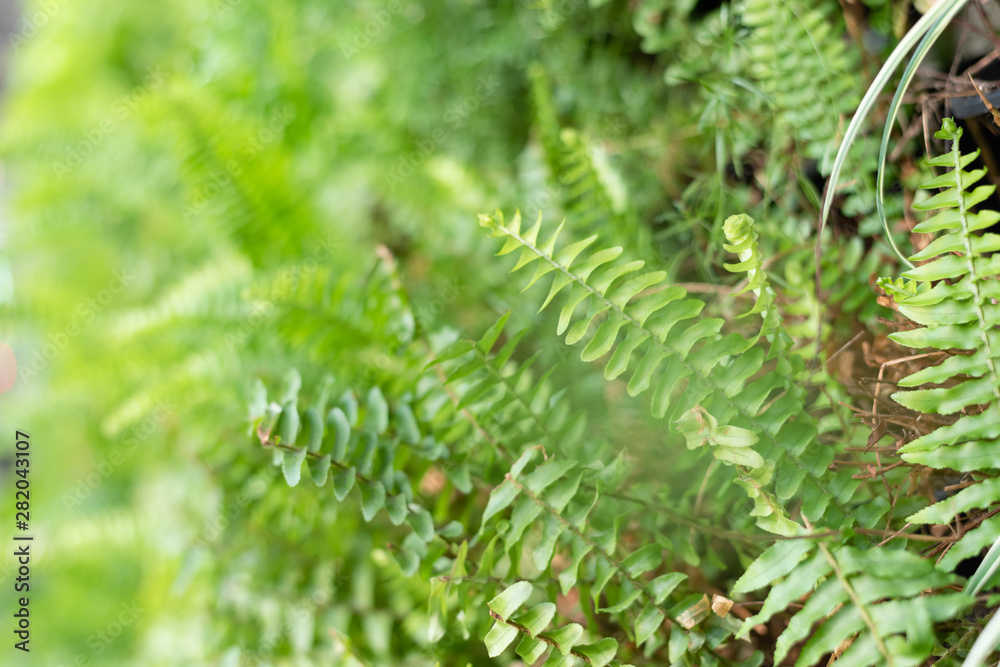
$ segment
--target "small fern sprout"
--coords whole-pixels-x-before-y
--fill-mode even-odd
[[[763,325],[758,335],[751,343],[755,343],[761,335],[770,336],[781,329],[781,317],[775,305],[775,293],[768,282],[763,266],[763,260],[757,240],[758,236],[754,226],[754,219],[745,214],[730,216],[725,222],[723,228],[728,244],[723,245],[726,251],[739,255],[740,263],[723,265],[730,272],[747,272],[747,286],[736,295],[752,290],[756,298],[755,307],[740,317],[745,317],[754,314],[762,314]]]

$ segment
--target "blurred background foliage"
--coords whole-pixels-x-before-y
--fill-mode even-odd
[[[561,219],[575,238],[596,232],[680,283],[734,285],[738,279],[722,270],[722,220],[743,210],[757,218],[774,281],[799,301],[785,304],[800,324],[803,356],[815,355],[815,333],[833,350],[879,315],[866,280],[890,264],[869,199],[875,148],[865,142],[823,255],[825,308],[815,298],[811,259],[819,192],[839,131],[879,61],[915,11],[902,1],[866,0],[850,34],[837,1],[777,3],[813,16],[822,40],[783,24],[784,8],[768,16],[735,3],[687,0],[458,0],[454,2],[277,0],[59,1],[29,3],[12,38],[0,136],[4,167],[4,220],[2,332],[20,361],[17,388],[3,397],[3,433],[31,432],[35,563],[32,575],[33,657],[48,665],[426,665],[505,664],[487,657],[480,637],[450,632],[438,643],[428,641],[430,580],[403,577],[385,547],[395,533],[387,523],[363,524],[356,502],[328,503],[316,488],[288,488],[249,432],[245,405],[257,376],[274,386],[292,366],[301,370],[307,389],[331,372],[341,390],[406,392],[444,341],[478,335],[509,309],[518,327],[532,327],[522,343],[588,415],[591,451],[611,457],[626,444],[635,460],[657,461],[664,444],[646,409],[597,377],[553,336],[554,314],[538,315],[508,279],[475,216],[497,208]],[[686,462],[637,482],[694,501]],[[739,556],[701,554],[710,581],[734,576]],[[142,610],[114,638],[124,602]],[[742,496],[729,490],[712,511],[721,515]],[[4,610],[12,606],[9,560],[1,595]],[[448,517],[447,493],[430,494]],[[732,314],[731,300],[710,306]],[[805,59],[804,42],[819,53]]]

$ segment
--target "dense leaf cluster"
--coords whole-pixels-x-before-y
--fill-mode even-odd
[[[907,26],[909,3],[778,0],[465,3],[182,0],[167,4],[91,1],[61,5],[35,37],[17,41],[1,145],[10,181],[11,232],[0,247],[2,330],[29,371],[13,413],[37,420],[37,440],[53,443],[45,483],[73,494],[38,508],[53,519],[51,583],[74,602],[46,607],[46,621],[64,633],[44,649],[48,662],[160,665],[535,665],[960,665],[997,601],[1000,411],[1000,238],[983,154],[968,150],[955,120],[924,117],[905,131],[885,178],[894,244],[917,247],[904,271],[884,237],[874,202],[876,141],[857,142],[849,157],[850,181],[829,193],[834,216],[819,230],[824,178],[861,90]],[[114,603],[133,595],[149,612],[98,658],[86,643],[107,621],[83,603],[96,586]],[[914,139],[921,123],[943,128],[926,145]]]

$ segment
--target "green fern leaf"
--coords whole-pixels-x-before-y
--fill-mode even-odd
[[[740,4],[743,22],[753,31],[749,44],[749,71],[774,106],[775,122],[774,151],[779,154],[793,138],[802,144],[802,153],[817,160],[828,157],[837,134],[839,115],[852,112],[858,98],[857,79],[849,73],[857,71],[858,65],[855,54],[839,36],[843,33],[835,29],[840,20],[832,5],[791,3],[774,0],[746,0]]]
[[[992,254],[1000,242],[998,235],[977,233],[1000,220],[994,211],[973,212],[973,208],[994,192],[994,185],[976,185],[985,175],[985,169],[967,170],[977,153],[962,155],[958,143],[963,131],[950,119],[945,119],[937,137],[951,142],[951,152],[928,161],[949,170],[921,187],[944,189],[915,208],[936,212],[932,217],[916,226],[915,231],[941,233],[933,242],[910,259],[928,262],[902,274],[903,279],[916,281],[919,289],[893,294],[901,313],[923,327],[890,335],[894,340],[907,347],[966,350],[972,354],[950,357],[937,366],[919,371],[900,382],[906,388],[930,382],[947,386],[894,393],[892,399],[916,411],[941,414],[965,413],[953,424],[938,429],[905,445],[899,452],[904,460],[934,467],[965,471],[998,468],[996,452],[1000,442],[1000,363],[1000,308],[995,301],[1000,295],[1000,255]]]
[[[774,463],[773,482],[777,498],[785,500],[803,491],[805,512],[818,522],[830,506],[856,520],[863,518],[849,506],[858,483],[847,469],[826,475],[834,451],[815,444],[816,426],[802,416],[802,390],[783,372],[783,366],[761,374],[766,355],[738,334],[721,335],[722,319],[698,317],[705,304],[688,296],[681,287],[664,285],[662,272],[642,272],[643,262],[619,262],[621,247],[590,251],[594,238],[560,247],[557,242],[562,225],[542,244],[538,243],[542,225],[541,216],[529,230],[522,230],[519,212],[508,224],[500,213],[480,216],[480,224],[505,242],[498,255],[520,251],[514,272],[535,263],[549,268],[535,275],[554,275],[543,308],[561,294],[564,299],[557,330],[570,345],[588,339],[581,354],[584,359],[607,358],[605,376],[629,375],[627,390],[633,396],[652,389],[652,415],[675,418],[699,404],[722,423],[753,431],[760,439],[760,455]],[[882,514],[878,510],[863,517],[868,526]],[[745,249],[752,253],[752,238]],[[754,480],[742,480],[754,488]]]
[[[736,585],[734,592],[753,590],[769,583],[774,583],[760,612],[746,620],[738,636],[745,637],[753,626],[766,621],[805,596],[810,596],[778,638],[774,658],[776,663],[782,662],[796,644],[804,642],[795,664],[800,667],[817,664],[825,655],[841,646],[851,645],[841,659],[857,665],[892,664],[918,664],[929,656],[933,646],[925,640],[933,635],[933,624],[954,618],[970,600],[969,596],[945,591],[957,578],[935,568],[934,563],[909,552],[884,549],[861,550],[848,546],[831,550],[822,543],[798,540],[773,545],[755,561]],[[906,645],[905,655],[897,649]]]

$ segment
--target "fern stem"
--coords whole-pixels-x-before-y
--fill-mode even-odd
[[[908,540],[940,543],[955,542],[958,538],[950,537],[939,537],[917,533],[905,533],[898,531],[894,531],[879,529],[868,529],[856,527],[851,529],[856,533],[860,534],[887,537],[880,545],[892,539],[902,538]]]
[[[842,531],[834,530],[790,536],[771,534],[751,535],[700,524],[696,521],[665,507],[653,504],[630,495],[612,492],[604,492],[605,496],[616,498],[638,504],[652,511],[663,513],[679,523],[703,533],[732,541],[740,541],[749,543],[767,541],[810,539],[817,539],[842,535]],[[885,531],[852,528],[853,532],[861,534],[884,534]],[[920,535],[913,539],[932,537]],[[931,538],[943,542],[945,538]]]
[[[264,447],[270,447],[290,453],[301,453],[302,449],[289,445],[272,442],[269,440],[262,443]],[[330,460],[330,464],[343,470],[347,470],[351,467],[339,461]],[[323,458],[323,455],[317,452],[307,451],[306,458],[319,459]],[[359,473],[355,474],[356,479],[367,484],[371,484],[372,480]],[[399,495],[397,494],[387,494],[387,496],[392,495]]]
[[[994,328],[987,321],[986,315],[983,309],[983,298],[979,289],[979,279],[976,273],[974,261],[974,254],[970,238],[971,233],[969,229],[967,205],[964,197],[963,174],[961,160],[961,154],[958,137],[952,139],[952,152],[958,197],[959,220],[962,232],[962,241],[965,248],[965,258],[970,278],[970,289],[973,293],[974,303],[979,324],[979,330],[986,352],[986,363],[990,371],[995,400],[992,404],[1000,416],[1000,378],[998,374],[988,332]]]

